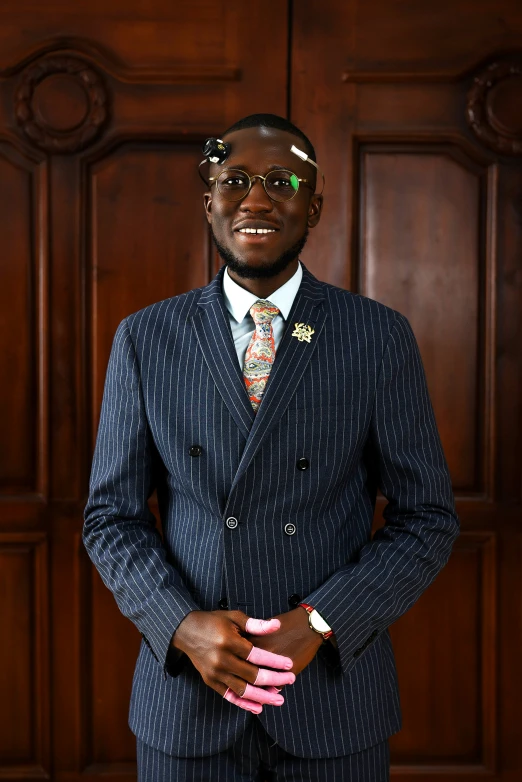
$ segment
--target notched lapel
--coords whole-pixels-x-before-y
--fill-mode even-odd
[[[198,310],[191,319],[202,354],[220,394],[235,421],[245,438],[249,436],[255,416],[246,389],[234,345],[227,313],[224,303],[221,286],[222,270],[213,281],[204,290],[198,303]]]
[[[314,353],[327,316],[324,306],[324,295],[321,283],[304,268],[303,280],[291,310],[266,388],[263,399],[252,426],[232,488],[237,484],[257,452],[263,441],[284,413]],[[314,331],[310,342],[300,341],[292,335],[296,322],[311,326]]]

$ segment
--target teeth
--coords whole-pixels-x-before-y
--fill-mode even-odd
[[[243,228],[238,231],[242,233],[259,234],[265,234],[273,232],[275,232],[275,229],[268,229],[262,228],[258,229],[252,228]]]

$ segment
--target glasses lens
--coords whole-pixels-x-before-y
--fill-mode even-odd
[[[250,181],[246,173],[239,170],[224,170],[219,176],[217,180],[217,186],[219,191],[224,198],[232,201],[239,200],[245,196],[248,191]]]
[[[276,201],[283,201],[290,200],[297,192],[299,188],[299,181],[297,176],[292,172],[288,170],[277,170],[268,173],[266,177],[265,187],[269,197]]]

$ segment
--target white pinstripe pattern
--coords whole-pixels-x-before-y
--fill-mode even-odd
[[[116,334],[108,370],[84,529],[84,542],[106,585],[112,590],[122,612],[134,622],[144,637],[135,673],[129,725],[141,740],[160,751],[181,757],[196,757],[224,751],[240,736],[250,717],[208,688],[185,657],[174,669],[166,665],[170,638],[183,617],[194,608],[215,609],[225,593],[230,607],[264,618],[289,610],[288,596],[295,594],[315,607],[335,631],[340,653],[325,647],[287,690],[283,708],[265,708],[260,718],[269,733],[291,755],[314,758],[348,755],[379,743],[401,727],[394,659],[387,627],[413,604],[446,562],[458,530],[448,472],[438,436],[418,349],[409,324],[402,315],[376,302],[317,281],[306,269],[280,344],[262,404],[255,419],[243,382],[222,297],[222,269],[211,285],[150,306],[122,321]],[[388,498],[385,527],[369,541],[377,486]],[[146,499],[157,488],[165,541],[156,532]],[[310,345],[290,337],[295,321],[311,324],[316,331]],[[303,457],[310,461],[307,471],[296,470],[296,461]],[[289,520],[297,526],[295,535],[285,535],[284,526]],[[188,455],[194,443],[204,448],[199,458]],[[240,523],[233,531],[223,524],[230,515]],[[266,562],[278,563],[267,579]]]
[[[236,743],[226,751],[211,756],[198,758],[183,758],[167,755],[137,740],[138,782],[256,782],[270,778],[274,782],[389,782],[389,748],[387,740],[362,752],[340,757],[312,759],[293,756],[278,747],[258,723],[252,720]]]

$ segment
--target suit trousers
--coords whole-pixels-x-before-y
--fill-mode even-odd
[[[358,782],[388,782],[390,760],[388,740],[360,752],[340,757],[311,759],[293,756],[278,746],[255,716],[240,738],[227,750],[207,757],[185,758],[171,756],[149,746],[138,739],[137,746],[138,782]]]

